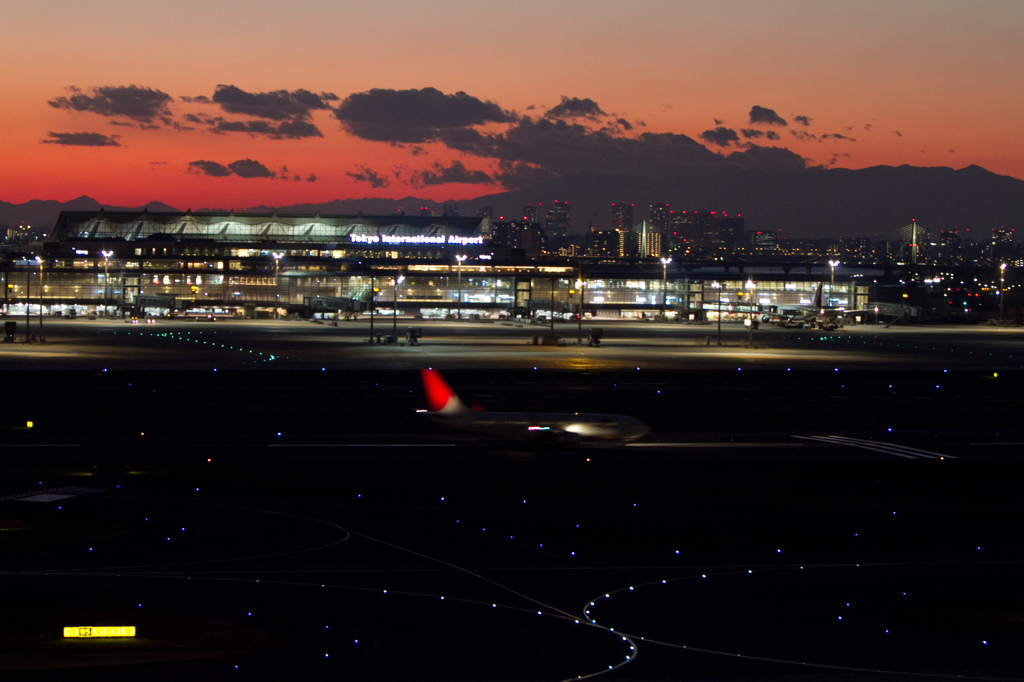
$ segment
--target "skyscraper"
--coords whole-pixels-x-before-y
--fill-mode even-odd
[[[562,202],[555,200],[545,214],[545,232],[549,239],[554,239],[563,238],[568,235],[570,223],[570,211],[568,202]]]
[[[617,204],[613,202],[611,210],[612,221],[611,230],[619,230],[623,232],[629,231],[633,226],[633,209],[634,205],[630,203],[622,202]]]

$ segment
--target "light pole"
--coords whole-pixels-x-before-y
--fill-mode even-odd
[[[717,333],[717,343],[720,347],[722,345],[721,336],[721,302],[722,304],[721,295],[721,284],[717,281],[712,283],[712,287],[715,291],[718,302]]]
[[[371,274],[371,285],[370,308],[370,343],[373,343],[374,339],[374,326],[375,304],[375,298],[377,291],[375,284],[375,275]]]
[[[40,300],[39,329],[39,338],[40,342],[45,342],[45,337],[43,333],[43,303],[44,287],[43,280],[44,264],[42,258],[36,255],[35,260],[39,263],[40,281],[40,292],[39,296]]]
[[[397,285],[404,281],[404,276],[399,276],[393,279],[394,304],[393,309],[393,338],[396,343],[397,341],[397,317],[398,313],[397,302]]]
[[[831,267],[831,275],[830,282],[829,299],[827,307],[833,307],[832,303],[834,295],[834,280],[835,268],[841,264],[839,261],[831,260],[828,262]]]
[[[667,301],[667,266],[672,260],[672,258],[660,258],[663,268],[663,296],[661,313],[663,318],[665,316]]]
[[[581,278],[576,280],[576,285],[579,292],[579,300],[577,316],[578,324],[578,345],[582,347],[582,317],[583,299],[585,282]]]
[[[30,285],[31,267],[26,267],[26,294],[25,298],[26,314],[26,332],[25,343],[31,343],[32,341],[30,331],[30,324],[31,320],[30,315]]]
[[[107,317],[108,313],[108,304],[109,300],[108,285],[109,280],[108,271],[108,266],[109,258],[114,252],[105,250],[101,252],[104,258],[104,294],[103,298],[104,304],[104,317]]]
[[[461,268],[462,262],[466,259],[466,255],[456,255],[455,258],[457,262],[458,280],[458,290],[457,313],[457,319],[461,321],[462,286],[461,288]]]
[[[1004,320],[1004,288],[1006,263],[1002,263],[1000,266],[1000,288],[999,292],[1000,310],[1000,324],[1002,324]]]
[[[748,293],[749,323],[750,321],[748,332],[748,346],[752,346],[752,333],[754,326],[754,308],[755,284],[752,280],[748,280],[746,286]]]
[[[279,305],[280,301],[279,286],[279,273],[280,259],[285,255],[281,252],[273,252],[272,255],[275,260],[275,302]],[[275,306],[276,309],[279,306]]]

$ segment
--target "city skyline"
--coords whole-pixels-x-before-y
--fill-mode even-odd
[[[86,194],[108,204],[137,205],[156,200],[183,208],[269,206],[354,198],[465,200],[583,171],[652,172],[667,177],[694,169],[913,166],[983,167],[995,173],[1024,179],[1019,112],[1024,99],[1017,74],[1024,58],[1017,36],[1024,23],[1024,6],[1014,2],[944,3],[734,2],[549,3],[535,4],[385,2],[371,8],[308,0],[279,8],[239,2],[134,4],[113,0],[68,6],[55,2],[7,5],[0,12],[9,31],[4,73],[10,96],[3,102],[3,201],[66,200]]]

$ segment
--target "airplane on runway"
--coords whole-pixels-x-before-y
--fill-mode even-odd
[[[571,444],[632,441],[650,433],[650,427],[633,417],[608,414],[564,413],[488,412],[469,408],[449,386],[437,370],[423,368],[421,375],[429,407],[428,414],[439,423],[450,428],[489,436],[522,440],[534,439],[541,442],[559,442]]]

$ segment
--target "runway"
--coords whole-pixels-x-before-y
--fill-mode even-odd
[[[0,668],[5,679],[202,679],[531,680],[551,679],[730,680],[794,675],[803,679],[1020,679],[1024,671],[1019,649],[1024,606],[1015,587],[1024,553],[1019,541],[1022,468],[1017,336],[1005,333],[908,332],[811,341],[781,331],[749,349],[734,334],[723,349],[702,347],[676,327],[622,326],[601,348],[541,347],[488,330],[466,344],[439,325],[435,347],[376,346],[325,325],[181,325],[171,337],[126,335],[108,322],[53,338],[54,357],[0,347],[9,378],[0,453],[0,577],[7,616],[0,625]],[[422,359],[437,361],[459,394],[489,409],[612,411],[637,416],[655,428],[650,437],[624,447],[579,448],[474,440],[436,429],[413,411],[423,405],[417,374]],[[64,640],[63,626],[135,625],[138,635],[130,641]],[[926,346],[902,357],[902,345]]]

